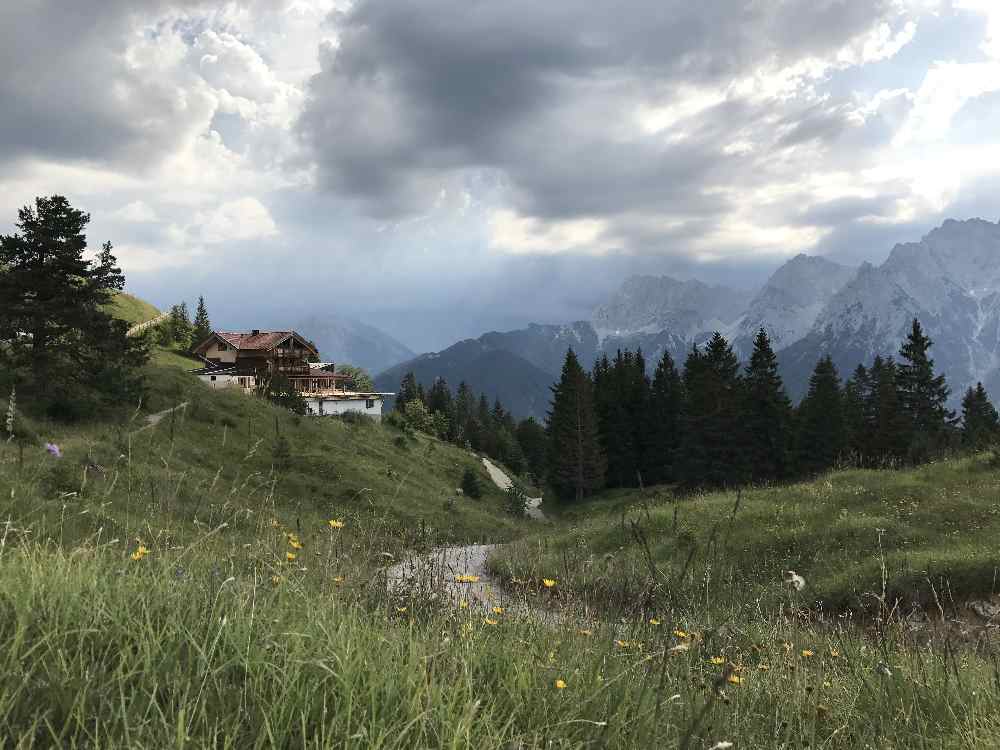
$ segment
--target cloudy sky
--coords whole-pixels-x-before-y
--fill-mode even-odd
[[[563,0],[242,0],[228,3],[175,0],[35,0],[0,4],[0,231],[10,231],[18,208],[41,194],[61,193],[92,213],[91,244],[112,240],[132,291],[162,306],[204,293],[216,323],[229,327],[290,324],[312,314],[350,314],[382,328],[417,350],[435,349],[485,330],[581,318],[629,273],[656,273],[749,287],[761,283],[784,259],[805,251],[852,263],[883,260],[894,242],[915,239],[945,218],[1000,218],[1000,3],[990,0],[643,0],[609,3]]]

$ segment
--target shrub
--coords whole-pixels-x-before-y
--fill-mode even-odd
[[[527,511],[527,506],[528,496],[524,488],[515,482],[514,482],[505,490],[506,498],[505,507],[508,512],[517,517],[523,517]]]
[[[465,495],[477,499],[481,498],[482,494],[482,489],[476,472],[470,467],[466,467],[463,473],[461,487]]]

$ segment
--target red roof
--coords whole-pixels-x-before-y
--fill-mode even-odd
[[[303,345],[308,347],[312,352],[318,354],[316,347],[294,331],[253,331],[249,333],[239,332],[214,331],[212,336],[217,336],[238,350],[260,350],[269,351],[291,337],[297,338]],[[198,346],[196,351],[202,349],[211,339]]]

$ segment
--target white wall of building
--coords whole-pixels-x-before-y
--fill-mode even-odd
[[[363,414],[380,420],[382,412],[382,398],[376,398],[367,399],[362,397],[355,399],[348,399],[340,398],[334,399],[317,396],[306,396],[305,400],[309,414],[319,416],[336,415],[351,412]]]
[[[212,388],[218,389],[230,387],[237,385],[236,376],[228,374],[198,374],[198,378]]]

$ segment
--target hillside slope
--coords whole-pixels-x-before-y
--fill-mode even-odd
[[[158,309],[149,303],[139,298],[124,292],[119,292],[115,296],[107,311],[114,317],[125,321],[132,325],[138,324],[157,317],[160,313]]]

